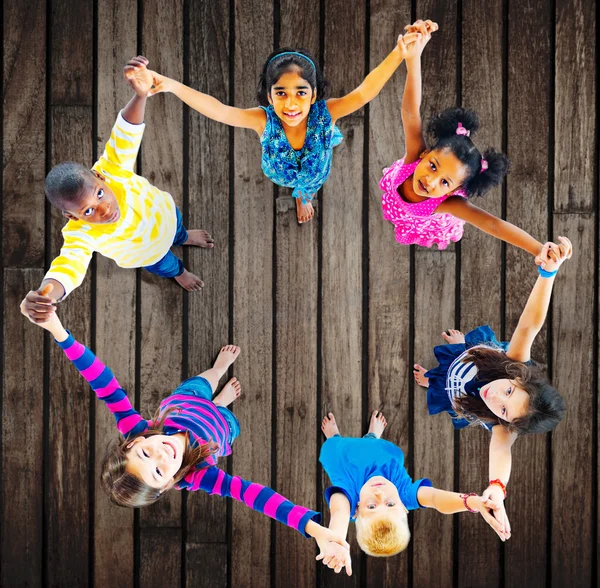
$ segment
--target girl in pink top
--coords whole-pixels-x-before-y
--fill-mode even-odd
[[[445,249],[451,241],[461,240],[465,221],[494,236],[528,251],[537,258],[542,250],[542,244],[521,229],[480,209],[469,202],[470,196],[482,196],[492,187],[500,183],[508,171],[509,163],[507,157],[490,148],[482,155],[470,139],[479,127],[477,114],[461,108],[446,109],[429,123],[428,130],[435,140],[434,146],[427,150],[420,113],[421,97],[421,54],[431,35],[424,21],[417,21],[410,30],[422,33],[410,47],[406,58],[407,74],[402,106],[402,118],[406,141],[406,155],[385,169],[380,185],[384,218],[395,225],[396,238],[399,243],[431,247],[435,242],[439,249]]]

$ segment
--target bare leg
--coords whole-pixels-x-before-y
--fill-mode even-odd
[[[220,406],[226,407],[230,405],[233,401],[239,397],[241,392],[241,385],[235,377],[232,377],[229,381],[217,396],[213,400],[214,404]]]
[[[301,224],[305,223],[309,221],[313,218],[314,214],[314,209],[310,201],[303,205],[301,198],[296,198],[297,215],[298,223]]]
[[[212,388],[213,394],[218,386],[219,381],[227,371],[230,365],[236,360],[240,353],[241,349],[234,345],[228,345],[222,348],[212,368],[203,372],[199,375],[209,381]]]

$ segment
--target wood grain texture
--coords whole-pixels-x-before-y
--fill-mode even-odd
[[[490,146],[501,152],[503,123],[502,102],[503,97],[502,70],[503,1],[499,0],[482,4],[474,0],[466,0],[462,6],[462,106],[473,109],[479,115],[480,129],[472,140],[482,153]],[[480,325],[489,324],[501,339],[501,278],[502,246],[501,241],[467,224],[460,248],[460,326],[465,333]],[[458,546],[458,585],[463,586],[499,586],[501,541],[481,517],[458,516],[457,520],[459,537]],[[482,492],[488,483],[490,435],[480,427],[471,427],[460,432],[458,489],[462,492]],[[502,186],[490,190],[482,199],[473,199],[472,203],[497,217],[502,217]]]
[[[549,24],[551,16],[549,6],[527,1],[509,2],[508,9],[508,81],[507,146],[512,168],[507,180],[507,220],[516,224],[543,243],[547,239],[548,175],[549,123],[548,116],[550,72],[549,67],[550,55]],[[512,537],[505,547],[505,575],[507,587],[528,586],[544,586],[546,582],[546,552],[539,546],[545,544],[548,530],[545,509],[539,507],[547,501],[547,436],[528,436],[518,440],[513,447],[513,464],[510,482],[510,496],[506,504],[512,530]],[[513,333],[537,275],[532,257],[528,253],[513,247],[507,247],[506,262],[506,335],[508,340]],[[531,357],[543,363],[547,361],[547,324],[535,339]],[[529,35],[523,35],[522,23],[528,22]]]
[[[167,586],[180,586],[181,563],[181,549],[174,549],[174,546],[180,547],[181,543],[181,530],[173,528],[156,528],[144,527],[140,533],[140,539],[143,546],[141,550],[139,584],[141,588],[163,588]]]
[[[298,224],[296,214],[296,202],[289,189],[279,187],[276,205],[275,252],[276,299],[275,313],[276,329],[276,352],[275,378],[277,395],[276,414],[276,438],[277,490],[294,502],[313,509],[317,508],[317,476],[318,460],[316,438],[319,416],[317,402],[317,356],[319,208],[315,202],[316,214],[312,221],[303,225]],[[314,541],[308,540],[277,524],[275,531],[275,585],[314,586],[317,578]],[[315,0],[309,0],[298,13],[293,2],[285,1],[280,5],[280,46],[303,47],[315,54],[319,55],[319,3]]]
[[[96,262],[96,350],[98,355],[113,371],[133,403],[135,399],[136,291],[136,270],[119,268],[113,261],[98,254]],[[113,504],[100,486],[100,474],[108,442],[118,436],[114,417],[100,401],[95,401],[95,457],[94,536],[94,580],[97,586],[112,584],[130,588],[134,581],[134,555],[133,510],[124,509]],[[98,70],[103,73],[98,82],[96,156],[101,156],[118,113],[130,99],[132,92],[123,75],[123,66],[136,53],[137,4],[135,0],[112,0],[98,4],[98,35],[97,40]]]
[[[234,342],[242,347],[242,353],[233,368],[245,391],[236,411],[241,427],[241,435],[235,446],[232,459],[234,474],[268,486],[276,482],[271,477],[272,436],[273,338],[273,245],[274,215],[273,184],[262,174],[260,162],[261,152],[257,135],[250,130],[236,129],[234,136],[234,275],[233,299]],[[255,89],[264,61],[273,48],[272,3],[265,0],[235,1],[235,40],[234,59],[235,107],[250,107],[256,105]],[[261,587],[270,583],[271,523],[267,518],[251,511],[243,504],[233,503],[232,515],[231,585],[243,587]]]
[[[554,122],[555,138],[554,147],[555,183],[554,210],[558,212],[594,212],[594,182],[597,159],[593,121],[596,120],[596,82],[595,77],[596,49],[593,40],[596,36],[596,3],[588,0],[571,0],[556,3],[555,39]]]
[[[205,284],[202,292],[189,298],[187,354],[189,376],[198,374],[210,367],[221,347],[229,342],[229,259],[233,252],[229,249],[230,226],[229,169],[230,163],[229,128],[189,109],[189,184],[188,227],[207,229],[215,240],[215,249],[190,248],[188,255],[190,271],[201,277]],[[189,37],[189,83],[192,87],[209,94],[225,103],[229,103],[229,3],[222,0],[216,2],[193,2],[188,5]],[[189,586],[208,585],[227,586],[227,500],[196,491],[187,496],[187,539],[186,577]],[[227,469],[227,459],[222,459],[218,466]],[[236,411],[237,402],[229,408]]]
[[[403,156],[405,148],[403,129],[399,119],[406,72],[405,64],[401,64],[379,96],[369,104],[369,153],[368,248],[369,269],[368,346],[368,415],[375,409],[382,410],[389,423],[383,437],[400,446],[408,460],[412,449],[409,421],[409,392],[412,380],[409,352],[410,342],[410,248],[396,243],[393,225],[383,220],[379,184],[382,169]],[[385,1],[370,2],[370,44],[369,69],[376,67],[394,47],[397,37],[410,21],[410,5],[404,2],[393,8]],[[367,558],[367,577],[379,586],[407,585],[409,551],[396,557],[386,558]]]
[[[41,283],[44,271],[37,269],[7,269],[4,273],[4,306],[3,326],[4,354],[2,372],[2,432],[1,437],[3,482],[1,487],[0,506],[0,585],[10,586],[16,578],[21,585],[41,585],[42,578],[43,486],[39,483],[43,476],[43,348],[44,332],[25,319],[17,309],[30,283]]]
[[[337,122],[345,140],[334,150],[331,176],[323,188],[323,200],[321,205],[322,241],[322,273],[321,280],[322,296],[321,379],[322,401],[321,414],[333,411],[343,436],[359,436],[363,435],[362,374],[364,369],[362,356],[363,320],[362,296],[363,286],[362,264],[363,244],[362,236],[363,188],[362,169],[364,142],[364,108]],[[364,23],[365,5],[363,1],[348,3],[338,0],[329,0],[325,7],[325,74],[331,83],[333,97],[343,96],[359,85],[364,77],[365,28]],[[359,586],[361,574],[361,554],[354,536],[353,524],[347,540],[352,545],[353,576],[335,575],[329,570],[322,569],[322,582],[324,586]],[[352,58],[346,59],[349,49],[345,39],[352,39],[350,54]]]
[[[29,3],[5,1],[3,12],[3,38],[4,42],[3,85],[4,106],[3,111],[3,230],[2,246],[4,267],[42,267],[44,263],[44,203],[46,98],[44,90],[46,83],[46,7],[44,2]]]

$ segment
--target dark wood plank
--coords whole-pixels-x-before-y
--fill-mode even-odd
[[[555,142],[554,146],[555,182],[554,209],[558,212],[594,212],[595,139],[594,128],[590,121],[596,120],[596,71],[594,67],[596,62],[595,42],[589,42],[596,37],[596,3],[583,0],[570,0],[556,4],[554,109],[555,115]]]
[[[293,502],[317,509],[316,481],[318,462],[315,431],[318,419],[317,393],[318,233],[319,212],[309,224],[303,226],[297,223],[295,202],[289,189],[279,188],[276,210],[276,346],[276,378],[277,404],[276,441],[277,489]],[[275,531],[275,585],[314,586],[316,581],[315,543],[278,525]],[[280,7],[280,46],[303,47],[318,55],[319,45],[319,3],[315,0],[309,0],[299,12],[295,2],[283,1]]]
[[[89,386],[65,357],[61,349],[51,345],[49,417],[48,534],[48,584],[64,586],[78,586],[88,584],[89,536],[89,487],[88,483],[89,443],[89,411],[91,399]],[[93,3],[89,0],[75,4],[59,0],[52,7],[51,88],[51,142],[52,166],[69,159],[89,165],[93,164],[92,149],[92,125],[93,31],[92,21]],[[61,319],[80,341],[91,345],[90,275],[89,271],[83,285],[70,295],[60,309]],[[66,221],[57,209],[53,209],[49,229],[51,233],[51,257],[57,256],[63,241],[60,230]]]
[[[480,118],[480,130],[472,139],[482,153],[489,147],[502,150],[502,37],[503,1],[499,0],[482,4],[474,0],[465,0],[462,10],[462,105],[476,111]],[[460,305],[460,325],[464,333],[480,325],[489,324],[501,338],[501,277],[500,266],[502,255],[501,241],[467,224],[461,244],[460,262],[461,274]],[[501,541],[481,517],[459,516],[457,520],[459,533],[458,554],[458,586],[498,586],[500,579],[500,557]],[[490,435],[478,427],[470,427],[460,433],[459,454],[460,470],[458,484],[460,491],[481,493],[488,483]],[[480,199],[475,199],[473,203],[500,218],[502,213],[502,187],[497,187]]]
[[[539,213],[546,210],[548,199],[548,113],[550,72],[549,65],[549,24],[551,16],[548,4],[520,0],[509,2],[508,63],[508,138],[508,154],[512,162],[512,169],[507,181],[507,219],[521,227],[542,242],[548,237],[547,215]],[[547,436],[528,436],[518,440],[513,448],[513,463],[507,503],[507,512],[511,522],[512,536],[505,549],[505,574],[507,587],[527,586],[546,586],[546,552],[539,547],[546,544],[547,532]],[[533,261],[528,253],[513,247],[507,247],[506,264],[506,334],[509,338],[513,333],[537,275]],[[535,341],[532,355],[537,360],[546,362],[547,329],[545,325]],[[525,21],[530,32],[524,36],[522,25]]]
[[[188,215],[190,228],[206,228],[217,241],[213,250],[193,249],[189,250],[189,269],[204,280],[205,286],[202,293],[189,297],[188,334],[188,375],[198,374],[210,367],[220,347],[228,342],[229,330],[229,256],[230,216],[228,187],[229,179],[229,128],[204,117],[190,108],[189,117],[189,200]],[[229,3],[222,0],[218,2],[194,2],[189,4],[189,70],[189,84],[227,103],[229,76]],[[227,586],[227,501],[201,492],[189,494],[187,501],[187,540],[186,577],[189,586],[213,584]],[[228,462],[224,459],[218,464],[225,469]]]
[[[437,365],[433,353],[433,346],[443,343],[440,334],[446,325],[453,325],[455,317],[455,270],[454,253],[419,250],[416,256],[414,321],[415,329],[414,356],[416,362],[427,368]],[[434,487],[452,491],[454,483],[454,435],[451,421],[446,414],[432,416],[428,414],[425,389],[415,385],[414,408],[414,472],[410,472],[414,478],[430,477]],[[426,509],[415,512],[413,520],[413,530],[414,586],[452,586],[453,552],[453,517],[441,514],[434,509]],[[436,300],[432,305],[429,292],[436,292]],[[435,543],[435,548],[430,547],[433,539]]]
[[[183,289],[173,280],[163,279],[142,269],[141,303],[142,323],[141,365],[140,370],[140,406],[145,416],[152,416],[163,398],[172,392],[182,379],[182,313]],[[142,175],[159,188],[170,193],[180,209],[183,203],[183,103],[166,95],[152,98],[146,107],[146,127],[142,149]],[[177,491],[171,491],[155,505],[140,510],[140,561],[148,563],[143,565],[142,586],[155,585],[159,577],[162,585],[175,585],[180,580],[181,544],[179,540],[167,541],[169,533],[179,537],[181,532],[181,494]],[[143,50],[150,61],[150,66],[170,77],[181,80],[183,76],[183,0],[167,3],[156,0],[145,0],[143,6],[142,40]],[[169,563],[168,575],[163,570],[163,558]],[[161,540],[161,532],[168,526],[170,530]],[[164,557],[155,557],[158,548]],[[182,256],[180,249],[174,252]]]
[[[412,447],[409,435],[409,410],[408,393],[412,378],[409,362],[409,283],[405,277],[410,275],[410,248],[396,244],[393,226],[382,219],[380,182],[382,169],[401,157],[405,147],[402,127],[398,123],[406,72],[405,63],[401,66],[379,95],[369,106],[369,244],[369,364],[369,413],[375,409],[382,409],[388,421],[384,437],[401,447],[408,459]],[[405,4],[390,12],[388,1],[379,0],[370,4],[370,69],[374,68],[394,47],[397,37],[410,21],[410,4]],[[408,577],[408,552],[397,557],[387,558],[367,558],[367,577],[379,586],[407,585]]]
[[[33,283],[39,284],[43,277],[42,269],[6,269],[4,275],[4,300],[3,333],[4,347],[2,389],[2,485],[0,523],[0,584],[6,586],[19,584],[28,586],[41,585],[42,577],[42,529],[43,485],[39,483],[43,476],[43,331],[27,321],[17,310],[23,295]]]
[[[275,482],[271,477],[272,428],[273,278],[273,184],[262,174],[260,162],[261,154],[257,136],[249,130],[235,130],[234,227],[234,342],[242,347],[242,353],[233,368],[245,391],[236,412],[241,424],[241,437],[236,444],[232,460],[234,473],[246,479],[268,485]],[[259,74],[273,44],[272,3],[266,0],[244,0],[235,3],[234,93],[236,106],[247,107],[256,105],[255,91]],[[270,520],[251,511],[243,505],[234,502],[232,510],[231,586],[261,586],[270,584]]]
[[[594,290],[592,281],[580,277],[593,275],[594,223],[594,215],[556,214],[554,218],[555,234],[569,236],[577,248],[572,259],[564,263],[556,280],[553,309],[553,383],[563,396],[568,409],[565,418],[552,434],[552,536],[561,538],[560,542],[552,541],[551,557],[552,567],[551,572],[552,586],[590,586],[592,581],[593,541],[593,412],[594,408],[593,385],[593,333],[589,326],[594,310]]]
[[[3,89],[4,100],[3,119],[3,258],[5,267],[44,266],[44,193],[43,189],[45,173],[45,134],[44,123],[46,116],[45,94],[43,90],[46,84],[46,7],[44,2],[28,3],[5,1],[3,13],[4,22],[3,31],[4,38]],[[23,206],[24,201],[35,202],[35,206]],[[29,284],[26,291],[38,285]]]
[[[331,176],[323,189],[323,201],[321,205],[322,241],[322,328],[321,349],[322,377],[322,414],[333,410],[343,435],[358,436],[363,435],[362,378],[363,365],[362,358],[362,257],[363,253],[362,224],[363,205],[362,190],[363,180],[364,108],[352,115],[337,122],[345,140],[334,151]],[[329,0],[325,6],[325,73],[332,85],[332,96],[343,96],[359,85],[364,76],[365,28],[365,5],[363,1],[349,3],[338,0]],[[330,570],[322,569],[322,582],[324,586],[359,586],[361,572],[361,552],[355,539],[355,527],[351,524],[348,540],[352,547],[353,576],[336,575]],[[350,50],[346,39],[353,39]]]
[[[414,360],[426,367],[433,365],[432,352],[433,346],[444,342],[440,337],[441,330],[454,326],[455,293],[454,289],[456,257],[455,248],[451,245],[443,253],[422,248],[415,248],[415,280],[414,323],[415,327]],[[439,28],[422,54],[423,98],[421,110],[424,124],[441,111],[456,104],[457,92],[456,56],[457,52],[457,3],[437,0],[417,1],[416,14],[419,18],[430,18],[439,24]],[[414,412],[414,476],[418,478],[425,476],[430,477],[435,487],[451,490],[454,484],[454,447],[452,425],[444,414],[436,420],[428,414],[423,390],[415,385]],[[433,585],[446,586],[452,585],[453,553],[452,533],[454,520],[435,511],[415,512],[412,547],[414,556],[414,585],[419,586]],[[432,536],[438,538],[439,543],[435,551],[429,548]],[[443,75],[439,75],[439,63],[449,64]]]
[[[144,588],[163,588],[167,586],[174,587],[180,585],[181,555],[181,550],[174,550],[173,545],[181,546],[181,530],[172,528],[151,528],[147,527],[142,530],[141,534],[144,547],[141,552],[140,563],[139,584]]]
[[[96,351],[105,363],[112,368],[121,384],[127,391],[133,403],[135,393],[135,341],[136,271],[119,268],[113,261],[102,256],[97,256],[96,277]],[[133,510],[121,508],[111,503],[99,484],[102,463],[108,442],[117,435],[114,416],[100,403],[96,401],[95,418],[95,464],[96,478],[94,508],[94,583],[99,586],[112,584],[125,587],[133,585]],[[98,3],[98,68],[97,157],[102,154],[118,113],[131,97],[131,89],[125,81],[122,72],[124,64],[136,54],[137,0],[116,1]]]

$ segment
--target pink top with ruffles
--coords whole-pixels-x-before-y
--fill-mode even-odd
[[[405,165],[402,158],[383,170],[383,176],[379,185],[382,192],[382,206],[384,218],[394,224],[397,243],[410,245],[414,244],[425,247],[432,247],[435,243],[440,250],[446,249],[450,241],[456,242],[462,238],[465,221],[459,219],[448,213],[434,213],[435,209],[448,198],[454,196],[467,197],[463,190],[458,190],[439,198],[429,198],[421,202],[413,203],[404,200],[398,191],[398,187],[409,177],[413,174],[420,160]]]

